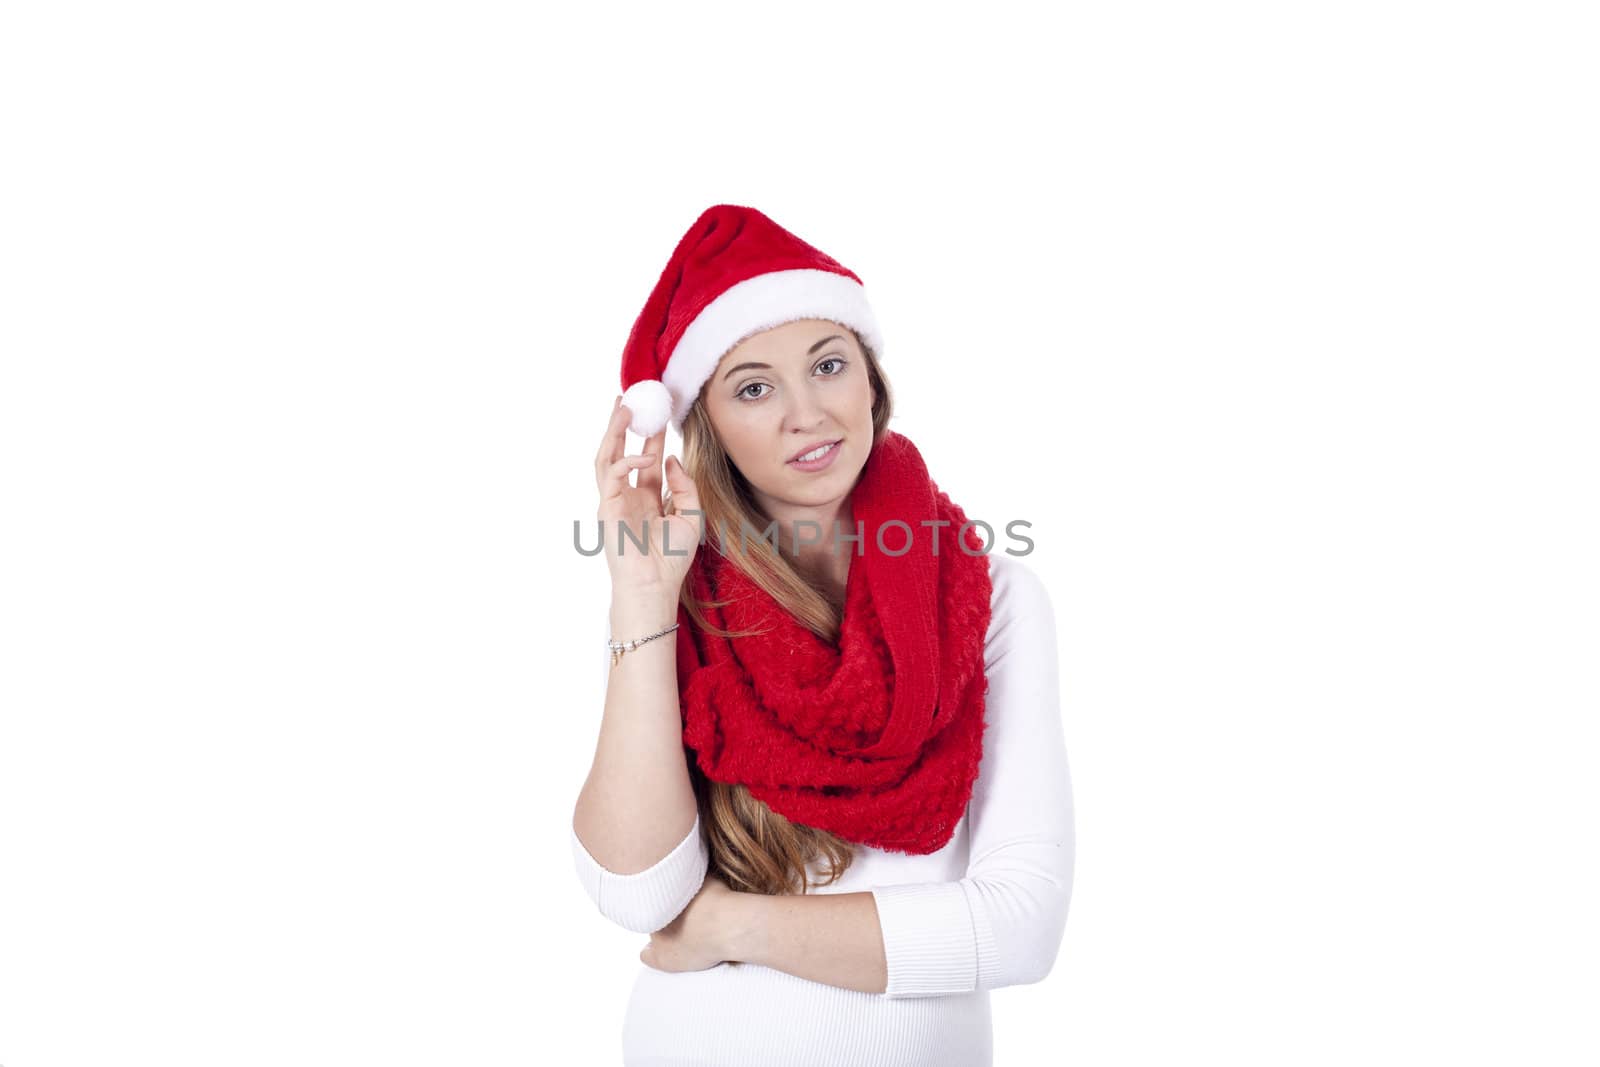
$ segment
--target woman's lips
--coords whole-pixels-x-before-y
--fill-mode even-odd
[[[829,446],[827,451],[818,458],[807,461],[791,460],[787,464],[792,468],[807,472],[820,471],[831,465],[840,450],[840,441],[835,441]]]

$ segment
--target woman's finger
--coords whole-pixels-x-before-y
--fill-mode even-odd
[[[659,499],[662,492],[662,472],[660,464],[654,464],[640,470],[637,482],[638,489],[650,491]],[[665,427],[644,441],[643,452],[659,456],[663,452],[666,434]]]
[[[627,480],[629,474],[632,470],[656,461],[658,457],[650,452],[624,457],[607,466],[602,479],[601,490],[602,500],[611,499],[630,487]]]
[[[597,482],[603,487],[605,473],[611,464],[622,458],[625,450],[625,432],[632,415],[617,396],[615,400],[612,412],[595,458],[595,467]]]
[[[702,535],[705,529],[704,516],[700,512],[701,506],[695,485],[677,457],[669,457],[665,464],[668,483],[672,493],[673,512],[682,516],[688,511],[693,511],[697,514],[687,516],[696,526]]]
[[[676,456],[667,458],[665,469],[667,478],[675,500],[683,502],[689,506],[698,507],[698,496],[695,484]]]

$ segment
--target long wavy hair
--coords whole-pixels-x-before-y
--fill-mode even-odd
[[[692,759],[689,768],[710,854],[709,874],[718,875],[735,890],[772,895],[797,893],[838,880],[856,855],[853,844],[827,831],[792,822],[754,797],[744,785],[709,780]],[[809,630],[830,643],[837,642],[842,621],[841,610],[793,564],[793,557],[780,552],[760,532],[771,522],[757,506],[747,480],[730,459],[714,431],[701,390],[682,426],[683,466],[696,485],[708,539],[696,551],[717,551],[717,531],[744,533],[747,524],[757,535],[745,537],[741,550],[724,556]],[[892,412],[892,392],[875,356],[852,329],[873,389],[873,449],[884,438]],[[754,635],[755,631],[728,631],[713,626],[705,615],[704,606],[723,606],[727,600],[702,605],[685,580],[679,600],[700,632],[723,637]],[[815,860],[826,860],[826,875],[812,882],[806,865]]]

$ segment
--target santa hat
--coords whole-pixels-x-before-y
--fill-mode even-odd
[[[705,210],[679,241],[631,331],[623,353],[621,379],[623,402],[633,414],[629,429],[640,437],[654,435],[669,423],[678,431],[701,389],[727,351],[751,335],[787,322],[815,317],[850,327],[875,357],[882,358],[882,339],[859,277],[753,208],[721,203]]]

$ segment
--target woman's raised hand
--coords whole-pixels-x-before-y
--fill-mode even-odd
[[[664,467],[672,498],[670,511],[664,511],[662,493],[665,428],[645,440],[641,454],[625,455],[626,431],[632,415],[618,396],[594,463],[600,500],[598,508],[605,558],[611,573],[614,593],[661,594],[675,602],[697,549],[704,522],[695,485],[675,456],[666,460]],[[637,486],[629,486],[629,472],[639,470]]]

